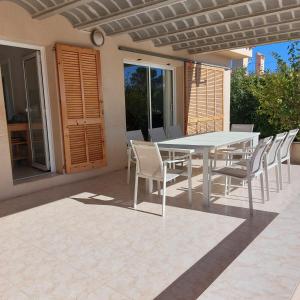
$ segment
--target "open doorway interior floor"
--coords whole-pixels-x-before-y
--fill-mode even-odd
[[[32,177],[44,175],[50,172],[45,172],[33,167],[29,166],[18,166],[13,168],[13,179],[17,181],[20,180],[22,180],[26,178],[30,178]]]

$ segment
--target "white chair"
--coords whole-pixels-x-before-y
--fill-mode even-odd
[[[231,127],[231,131],[234,132],[253,132],[254,126],[254,124],[232,124]]]
[[[158,127],[160,128],[156,128],[148,129],[149,137],[150,135],[150,140],[153,142],[160,142],[166,140],[167,138],[166,134],[163,127]]]
[[[214,157],[214,167],[216,167],[216,162],[218,154],[220,154],[225,155],[225,159],[226,165],[231,165],[233,160],[234,156],[237,156],[241,158],[246,158],[246,155],[240,153],[245,151],[248,147],[252,147],[253,146],[251,142],[242,142],[244,143],[233,144],[226,148],[220,149],[217,150]],[[253,132],[254,126],[254,124],[232,124],[231,127],[231,131],[234,132]]]
[[[279,167],[278,154],[280,151],[282,145],[286,136],[287,136],[287,133],[281,133],[276,135],[272,143],[272,144],[266,152],[266,156],[264,160],[264,169],[266,181],[267,197],[268,202],[270,200],[269,181],[269,177],[268,170],[275,168],[276,180],[277,188],[277,192],[279,192],[280,185],[279,182]]]
[[[190,205],[192,200],[192,183],[191,178],[192,174],[191,167],[191,159],[190,155],[180,159],[163,161],[158,147],[156,143],[149,142],[135,141],[131,141],[132,147],[135,154],[137,166],[136,164],[135,186],[134,191],[134,209],[138,208],[137,207],[137,202],[138,184],[139,178],[144,178],[148,180],[152,180],[157,181],[159,196],[160,194],[160,182],[163,182],[162,209],[162,216],[165,216],[166,194],[166,186],[167,182],[171,181],[180,176],[188,176],[188,194]],[[188,161],[188,170],[187,175],[184,171],[176,169],[169,169],[168,166],[174,163],[181,162],[183,161]]]
[[[260,141],[252,155],[250,159],[246,161],[246,168],[239,167],[233,166],[229,167],[225,167],[218,169],[213,169],[211,174],[219,174],[235,178],[242,180],[247,180],[248,184],[248,192],[249,202],[250,214],[253,215],[253,210],[252,187],[252,179],[260,175],[262,190],[262,195],[264,195],[263,186],[263,162],[264,156],[268,146],[272,142],[272,137],[270,137]]]
[[[184,135],[182,130],[180,126],[176,125],[174,126],[170,126],[167,131],[168,131],[168,138],[174,139],[183,137]]]
[[[127,170],[127,184],[131,183],[130,182],[131,169],[131,165],[132,163],[135,164],[136,162],[136,160],[133,154],[130,141],[132,140],[136,140],[143,141],[144,139],[143,135],[141,130],[136,130],[132,131],[128,131],[126,132],[127,144],[127,155],[128,159]]]
[[[283,162],[287,162],[288,170],[288,182],[290,185],[291,181],[291,175],[290,156],[290,151],[292,143],[297,135],[299,129],[292,129],[294,130],[290,130],[286,136],[285,140],[283,142],[280,150],[278,155],[279,165],[280,188],[281,190],[282,188],[282,182],[283,182],[281,165]]]

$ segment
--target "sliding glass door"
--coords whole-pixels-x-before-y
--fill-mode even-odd
[[[145,139],[148,139],[148,128],[164,127],[166,129],[173,124],[173,71],[171,70],[148,66],[129,64],[124,64],[125,90],[126,114],[126,121],[127,131],[132,130],[142,130]]]
[[[49,150],[48,145],[46,120],[43,85],[42,76],[40,54],[37,50],[31,54],[24,57],[23,64],[27,105],[28,122],[30,135],[32,160],[32,166],[43,171],[49,171],[50,169]]]

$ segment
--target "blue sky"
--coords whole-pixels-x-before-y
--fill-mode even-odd
[[[249,72],[254,72],[255,68],[255,57],[257,52],[259,52],[265,55],[265,70],[275,71],[276,69],[276,63],[272,55],[272,52],[276,52],[280,54],[281,55],[283,59],[287,60],[288,53],[287,52],[287,48],[290,43],[291,42],[285,42],[281,43],[277,43],[268,45],[258,46],[254,48],[253,49],[253,57],[250,61],[248,67]]]

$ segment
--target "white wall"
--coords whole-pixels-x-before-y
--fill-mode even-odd
[[[126,128],[123,69],[123,63],[124,59],[133,60],[141,59],[147,62],[164,65],[169,64],[176,68],[177,119],[182,125],[183,121],[183,63],[175,60],[165,59],[120,51],[117,49],[120,45],[143,49],[168,54],[189,57],[185,51],[173,52],[170,47],[156,48],[150,42],[138,43],[134,44],[126,34],[115,38],[106,37],[104,46],[100,48],[103,89],[105,125],[108,164],[106,168],[76,174],[56,176],[39,180],[35,182],[31,182],[14,185],[12,180],[9,150],[5,117],[3,117],[3,100],[0,93],[0,113],[2,113],[0,123],[0,149],[2,156],[3,164],[0,171],[0,199],[14,196],[51,186],[79,180],[121,168],[125,166],[126,158],[125,133]],[[33,20],[25,10],[10,2],[0,2],[0,41],[3,40],[29,44],[44,47],[46,55],[50,102],[54,143],[55,160],[58,172],[62,171],[64,162],[63,153],[60,112],[59,95],[57,83],[55,53],[53,48],[56,42],[60,42],[79,46],[92,47],[88,33],[73,29],[66,19],[61,16],[55,16],[42,21]],[[223,57],[215,55],[207,55],[203,57],[196,57],[211,63],[227,65],[230,61]],[[228,111],[229,99],[229,93],[227,89],[225,101],[225,111]],[[229,87],[229,72],[226,77],[225,89]]]

